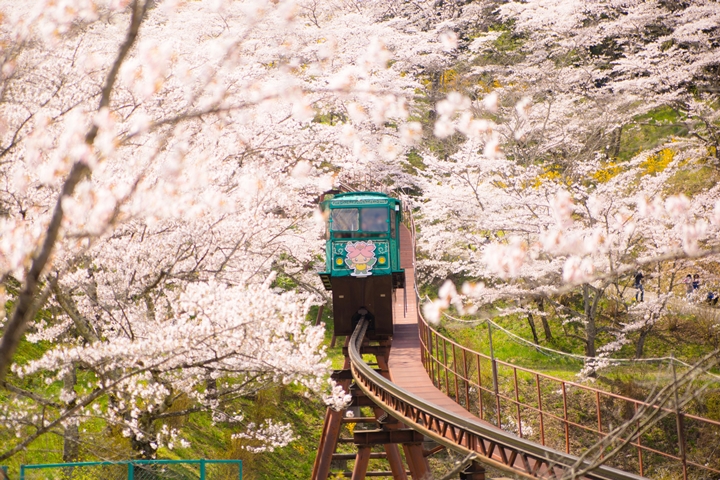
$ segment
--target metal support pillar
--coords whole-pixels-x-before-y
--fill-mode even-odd
[[[368,472],[369,460],[375,458],[383,458],[387,459],[394,480],[408,480],[408,472],[413,480],[425,480],[430,478],[430,469],[422,447],[423,435],[405,427],[378,407],[357,388],[352,388],[352,379],[347,347],[350,337],[346,337],[344,351],[345,359],[344,368],[333,373],[332,378],[353,396],[351,406],[358,407],[373,407],[374,417],[359,417],[345,418],[343,413],[327,409],[321,439],[311,478],[315,480],[326,480],[330,474],[333,460],[347,460],[346,455],[334,454],[340,439],[341,428],[344,423],[365,423],[374,422],[381,428],[377,430],[355,430],[353,439],[342,439],[343,443],[355,443],[358,449],[352,471],[344,474],[351,474],[351,480],[363,480],[368,475],[382,472]],[[389,379],[388,359],[391,348],[391,340],[382,340],[376,345],[370,345],[367,338],[361,348],[362,353],[375,355],[379,373]],[[382,445],[384,453],[372,453],[372,445]],[[409,472],[405,468],[400,451],[400,444],[404,450]]]
[[[325,418],[323,425],[323,430],[318,448],[318,452],[314,463],[312,477],[313,480],[326,480],[329,476],[333,454],[336,449],[341,429],[343,417],[343,413],[327,408]],[[337,383],[342,386],[345,391],[349,391],[350,380],[341,380]],[[350,368],[350,360],[346,355],[343,369],[346,370]],[[346,337],[346,345],[350,338]]]
[[[351,480],[364,480],[366,475],[370,457],[371,449],[367,444],[363,446],[359,446],[358,451],[356,455],[355,462],[352,474]]]
[[[407,476],[398,445],[394,443],[386,443],[383,446],[387,455],[387,459],[390,465],[394,480],[407,480]],[[379,342],[382,349],[376,356],[378,367],[382,376],[391,380],[389,373],[389,368],[388,364],[391,346],[391,341],[387,340]],[[384,429],[391,430],[397,430],[403,426],[394,420],[391,424],[382,425]],[[381,418],[386,414],[382,409],[375,407],[374,410],[376,418]]]
[[[387,459],[390,465],[390,469],[392,472],[394,480],[408,480],[407,477],[405,467],[402,460],[398,446],[394,444],[385,444],[384,447],[386,453]]]
[[[416,444],[403,444],[403,448],[410,472],[413,480],[425,480],[431,478],[429,464],[427,459],[423,454],[423,450],[421,442]]]
[[[486,480],[486,471],[483,465],[479,462],[473,461],[464,471],[460,473],[460,480]]]

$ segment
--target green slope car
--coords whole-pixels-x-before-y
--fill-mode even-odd
[[[393,334],[392,308],[393,298],[396,288],[404,288],[405,279],[404,271],[400,266],[400,225],[402,210],[400,201],[385,194],[376,192],[352,192],[329,195],[321,202],[320,207],[327,219],[326,230],[326,270],[319,273],[326,290],[333,290],[333,310],[336,335],[350,335],[358,319],[363,315],[371,321],[368,334],[375,338],[388,338]]]

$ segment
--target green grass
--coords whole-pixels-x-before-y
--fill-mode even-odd
[[[658,323],[646,340],[643,358],[657,358],[673,355],[678,359],[690,364],[714,350],[716,338],[712,321],[699,319],[692,316],[676,316],[676,318],[669,317]],[[543,351],[519,341],[494,328],[492,337],[494,357],[499,360],[531,370],[536,370],[561,379],[578,381],[577,375],[583,367],[583,362],[563,355]],[[609,389],[615,386],[632,383],[647,384],[656,382],[665,383],[669,382],[668,362],[634,362],[623,364],[602,370],[600,381]],[[445,319],[438,331],[469,349],[490,355],[488,329],[485,324],[469,327]],[[544,339],[540,321],[536,319],[536,327],[541,345],[558,351],[580,355],[584,355],[583,344],[579,340],[565,335],[559,321],[551,318],[550,323],[554,337],[550,343]],[[532,343],[532,334],[527,320],[512,316],[493,319],[502,327]],[[610,358],[633,359],[635,352],[634,336],[630,342]],[[597,346],[604,344],[602,335]],[[720,373],[720,369],[714,369],[712,373]],[[573,327],[565,326],[569,331]]]
[[[411,149],[406,156],[406,162],[403,162],[402,167],[405,172],[412,175],[418,175],[418,170],[423,171],[428,167],[423,163],[423,158],[420,154],[416,149]]]
[[[191,442],[188,448],[177,447],[172,450],[163,448],[158,451],[158,458],[171,459],[243,459],[245,479],[309,479],[318,444],[325,412],[325,406],[317,394],[293,385],[280,385],[261,391],[254,397],[246,397],[234,400],[234,407],[245,415],[245,422],[261,423],[267,418],[292,425],[297,440],[286,447],[269,452],[255,454],[243,449],[243,440],[232,439],[232,434],[240,432],[240,427],[214,422],[210,414],[204,412],[169,419],[164,422],[182,431],[182,437]],[[80,461],[130,459],[135,455],[128,441],[119,429],[109,425],[100,418],[81,423]],[[21,464],[57,463],[62,461],[63,438],[55,434],[46,434],[30,444],[28,448],[2,463],[9,466],[11,478],[16,478]],[[343,367],[342,341],[335,348],[329,349],[332,333],[332,310],[325,308],[321,319],[326,325],[325,342],[333,368],[339,369]],[[48,348],[47,344],[22,342],[15,358],[20,365],[41,357]],[[13,380],[22,387],[49,393],[57,393],[61,387],[58,381],[46,386],[42,378],[32,376],[21,381]],[[0,444],[14,436],[14,432],[0,431]],[[307,319],[314,324],[318,307],[312,307]],[[0,391],[0,401],[6,401],[8,396]],[[183,403],[181,399],[174,408],[183,409]]]
[[[642,152],[656,148],[666,143],[673,137],[683,137],[688,135],[688,128],[681,124],[682,119],[678,113],[670,107],[664,106],[635,118],[633,123],[623,126],[620,143],[620,148],[617,156],[621,160],[628,160]]]
[[[666,182],[665,189],[666,194],[671,195],[682,193],[692,197],[694,195],[708,190],[717,184],[720,179],[720,174],[717,168],[705,165],[692,165],[679,170]]]
[[[288,446],[272,452],[254,454],[243,449],[243,441],[230,438],[239,428],[213,422],[209,414],[199,413],[166,421],[174,427],[180,428],[191,443],[189,448],[161,449],[158,457],[173,459],[212,458],[218,459],[237,458],[244,460],[245,479],[304,479],[310,476],[322,425],[325,407],[317,396],[309,396],[300,388],[292,386],[276,386],[263,391],[253,398],[238,399],[237,406],[245,415],[246,421],[262,422],[266,417],[293,425],[297,439]],[[646,344],[646,356],[662,356],[671,351],[679,358],[689,360],[699,357],[709,350],[709,326],[700,319],[689,316],[680,316],[659,325]],[[566,380],[574,380],[583,363],[555,354],[545,354],[528,345],[521,344],[498,329],[492,332],[495,358]],[[603,387],[627,395],[642,395],[648,387],[658,380],[667,380],[669,370],[665,367],[640,364],[607,369],[598,380]],[[100,420],[83,423],[83,436],[87,443],[82,449],[83,459],[130,458],[132,454],[129,444],[116,429],[109,428]],[[42,463],[59,461],[62,448],[62,438],[46,434],[23,453],[14,457],[9,464],[15,472],[20,463]],[[441,327],[442,332],[469,348],[485,353],[489,351],[488,332],[485,324],[468,328],[446,320]],[[554,339],[550,342],[545,340],[540,321],[536,318],[536,328],[542,345],[558,350],[583,354],[583,342],[565,335],[560,319],[550,318]],[[533,341],[527,318],[514,315],[495,319],[497,323],[527,340]],[[45,350],[45,345],[24,343],[19,350],[19,358],[24,361],[39,357]],[[343,368],[342,341],[333,348],[328,348],[328,355],[335,369]],[[708,415],[720,414],[720,397],[710,396],[701,406]],[[320,320],[326,324],[325,342],[328,346],[332,337],[332,311],[326,308]],[[307,318],[314,324],[318,309],[313,306]],[[532,381],[532,377],[521,373],[517,376],[522,384]],[[437,287],[427,286],[422,290],[431,296],[436,295]],[[619,356],[632,356],[632,346],[626,346]],[[60,388],[55,384],[44,387],[49,389]],[[573,325],[565,325],[569,332],[574,330]]]
[[[306,479],[310,477],[315,456],[320,437],[326,408],[316,394],[308,397],[297,387],[283,387],[263,392],[248,411],[248,419],[256,418],[256,423],[265,418],[273,418],[277,421],[290,423],[294,429],[296,440],[286,447],[272,452],[253,455],[240,449],[240,445],[235,441],[232,452],[236,457],[244,460],[245,480]],[[344,357],[342,352],[343,338],[339,339],[334,348],[330,348],[333,329],[332,309],[325,307],[320,321],[326,324],[325,344],[328,348],[327,353],[334,369],[342,369],[344,361]],[[318,307],[312,307],[307,318],[314,323],[317,316]]]
[[[492,334],[493,352],[496,359],[522,367],[539,371],[565,379],[572,379],[582,367],[582,362],[573,359],[568,357],[544,351],[523,343],[494,328]],[[441,331],[462,345],[486,355],[490,355],[488,331],[487,325],[483,324],[470,328],[464,328],[456,323],[445,321]],[[503,327],[532,343],[532,335],[527,321],[514,318],[499,318],[493,320]],[[543,342],[542,331],[538,331],[542,346],[555,350],[572,352],[573,348],[567,348],[570,344],[568,339],[561,337],[555,337],[553,342]],[[537,329],[541,328],[538,321]]]
[[[323,311],[322,316],[320,321],[326,325],[325,332],[325,339],[324,343],[327,348],[326,352],[329,360],[331,361],[333,369],[342,369],[344,362],[344,357],[342,350],[344,338],[338,339],[334,348],[330,348],[333,332],[334,325],[333,320],[332,310],[326,305]],[[314,324],[317,317],[319,306],[312,306],[308,314],[308,319]]]

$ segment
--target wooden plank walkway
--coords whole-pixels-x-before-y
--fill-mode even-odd
[[[400,230],[401,250],[401,267],[405,269],[406,292],[398,288],[394,301],[394,332],[389,361],[389,367],[391,379],[396,385],[424,400],[460,416],[484,423],[434,386],[422,363],[420,354],[421,348],[418,330],[418,308],[416,300],[414,281],[413,247],[410,231],[403,225]]]
[[[426,372],[421,359],[421,345],[418,326],[419,316],[415,291],[414,276],[415,270],[412,239],[408,229],[403,225],[400,230],[401,252],[401,266],[405,271],[405,290],[401,289],[396,290],[393,300],[394,332],[388,361],[389,379],[396,385],[424,402],[446,411],[477,425],[497,430],[495,426],[470,413],[436,387]],[[548,453],[561,454],[536,444],[540,451],[536,448],[527,448],[509,440],[506,435],[513,436],[509,432],[497,436],[488,434],[462,436],[462,428],[449,427],[444,418],[430,420],[434,424],[429,429],[451,443],[480,454],[477,462],[486,463],[505,470],[509,468],[523,475],[538,478],[558,478],[566,468],[555,460],[546,458]],[[617,476],[620,471],[616,470],[612,477],[593,477],[596,478],[627,478]],[[421,416],[417,419],[421,425],[428,420]],[[379,401],[383,402],[382,395],[374,395]],[[632,475],[628,478],[641,478]],[[442,429],[441,434],[435,427]],[[481,458],[489,453],[490,457]],[[574,461],[571,457],[567,461]]]
[[[472,414],[434,386],[422,363],[420,352],[421,348],[418,325],[418,307],[415,293],[414,260],[412,240],[409,230],[403,225],[400,230],[401,250],[401,267],[405,269],[406,281],[406,292],[399,288],[394,299],[394,332],[388,365],[391,382],[425,401],[461,417],[486,426],[498,428]],[[501,452],[497,448],[492,455],[493,459],[500,463],[504,463]],[[525,470],[519,455],[514,464],[519,471]],[[541,468],[540,474],[545,472],[545,467]]]

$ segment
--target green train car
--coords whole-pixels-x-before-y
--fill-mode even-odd
[[[385,338],[393,335],[393,296],[396,288],[404,288],[405,281],[404,270],[400,268],[400,226],[402,210],[400,201],[385,194],[376,192],[352,192],[326,196],[320,207],[327,219],[326,232],[326,270],[319,273],[325,288],[333,291],[333,310],[336,335],[350,335],[360,317],[364,316],[370,320],[369,335],[375,338]]]

